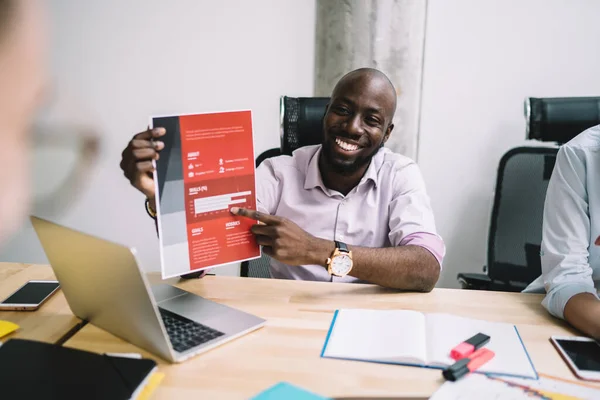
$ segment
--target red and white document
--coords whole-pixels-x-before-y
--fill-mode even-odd
[[[230,214],[231,206],[256,210],[256,190],[252,119],[251,111],[230,111],[223,112],[173,116],[152,117],[152,127],[164,127],[167,133],[160,140],[164,141],[166,147],[161,151],[154,174],[157,197],[157,215],[161,254],[162,276],[166,278],[260,257],[260,248],[249,229],[256,221]]]

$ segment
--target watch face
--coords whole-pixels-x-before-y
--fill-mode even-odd
[[[352,261],[350,257],[346,254],[342,254],[335,257],[332,261],[331,266],[332,272],[336,275],[344,275],[350,270],[352,265]]]

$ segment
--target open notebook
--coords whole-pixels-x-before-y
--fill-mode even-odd
[[[443,369],[455,362],[450,356],[451,349],[468,338],[480,332],[492,337],[486,347],[495,353],[495,357],[479,369],[478,372],[535,379],[538,375],[522,342],[516,327],[510,324],[498,323],[472,319],[445,314],[424,314],[416,311],[398,310],[340,309],[335,312],[322,352],[322,357],[417,366]]]

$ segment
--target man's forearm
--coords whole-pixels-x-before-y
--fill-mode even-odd
[[[592,293],[580,293],[570,298],[566,304],[564,310],[564,318],[573,326],[584,333],[596,339],[600,339],[600,302]]]
[[[440,266],[436,258],[426,249],[420,246],[408,245],[395,247],[377,248],[371,248],[355,246],[349,246],[353,256],[353,267],[350,273],[353,277],[386,287],[403,290],[422,291],[431,291],[437,282],[440,272]],[[323,240],[311,256],[314,257],[314,263],[327,267],[326,261],[333,251],[333,242]]]

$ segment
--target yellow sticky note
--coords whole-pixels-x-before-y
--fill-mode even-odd
[[[562,394],[545,391],[540,390],[539,393],[544,396],[550,399],[555,400],[581,400],[581,398]]]
[[[164,378],[165,374],[161,372],[155,372],[150,378],[148,382],[141,392],[137,399],[138,400],[148,400],[156,388]]]
[[[9,321],[0,320],[0,338],[1,338],[11,333],[19,328],[19,325]]]

